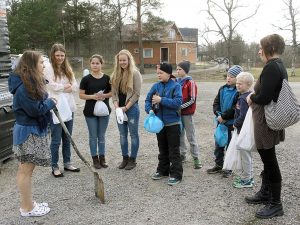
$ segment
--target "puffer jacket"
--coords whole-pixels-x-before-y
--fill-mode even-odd
[[[181,86],[176,82],[169,78],[168,82],[158,82],[154,84],[147,95],[145,102],[145,110],[147,114],[151,109],[152,111],[152,96],[156,94],[157,94],[162,98],[157,111],[156,114],[163,122],[165,126],[175,124],[179,124],[180,122],[180,107],[182,103],[182,95]]]

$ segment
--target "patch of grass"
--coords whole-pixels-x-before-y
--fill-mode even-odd
[[[193,78],[194,80],[199,81],[203,81],[216,82],[225,81],[226,75],[226,71],[222,71],[208,70],[211,65],[205,64],[202,65],[195,65],[190,72],[190,74]],[[300,68],[296,68],[296,76],[290,77],[291,69],[289,68],[286,70],[288,71],[289,79],[290,82],[300,82]],[[262,67],[252,67],[249,72],[253,74],[254,78],[257,79],[262,71]],[[108,75],[112,75],[111,74],[113,70],[113,65],[109,64],[104,64],[103,68],[103,72]],[[76,78],[79,79],[82,77],[83,71],[81,67],[75,67],[73,69],[75,73]],[[152,68],[145,68],[145,74],[155,74],[156,72],[156,68],[154,67]],[[158,78],[154,77],[156,78],[151,78],[146,80],[146,82],[156,82]],[[173,74],[176,74],[176,70],[174,68],[173,70]],[[193,69],[197,69],[197,72],[193,71]],[[199,72],[198,69],[203,69]]]
[[[295,76],[292,77],[291,74],[291,69],[289,68],[287,68],[288,78],[290,82],[300,82],[300,68],[297,68],[295,72]],[[262,68],[251,68],[250,73],[252,73],[255,78],[256,79],[257,79],[262,71]]]

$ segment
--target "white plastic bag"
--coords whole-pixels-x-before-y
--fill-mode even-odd
[[[235,128],[230,142],[228,147],[226,151],[223,167],[223,170],[228,170],[237,171],[242,169],[242,164],[241,160],[240,151],[236,149],[236,143],[238,136],[237,131]]]
[[[119,124],[123,124],[124,120],[124,115],[123,110],[119,107],[117,107],[115,113],[116,111],[116,117],[117,121]]]
[[[95,105],[94,108],[94,112],[92,113],[96,116],[107,116],[109,115],[109,111],[107,106],[106,105],[103,101],[98,100]]]
[[[236,149],[238,150],[251,151],[255,151],[256,149],[255,141],[254,136],[254,127],[252,113],[252,109],[253,108],[249,107],[241,130],[236,143]]]
[[[64,123],[65,122],[72,120],[72,112],[70,106],[66,97],[64,94],[65,93],[61,93],[58,98],[57,100],[57,104],[56,106],[61,117]],[[52,113],[53,122],[54,124],[58,124],[60,123],[58,119],[53,111],[51,111]]]

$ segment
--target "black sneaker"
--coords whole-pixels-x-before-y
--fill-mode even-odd
[[[209,169],[207,169],[207,173],[209,174],[213,174],[220,173],[222,171],[222,167],[221,167],[217,165],[216,164],[213,168]]]
[[[232,170],[223,170],[222,172],[222,176],[225,178],[229,178],[232,174]]]

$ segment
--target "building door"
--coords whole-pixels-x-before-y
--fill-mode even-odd
[[[160,58],[161,62],[169,62],[169,49],[167,48],[161,48],[161,60]]]

